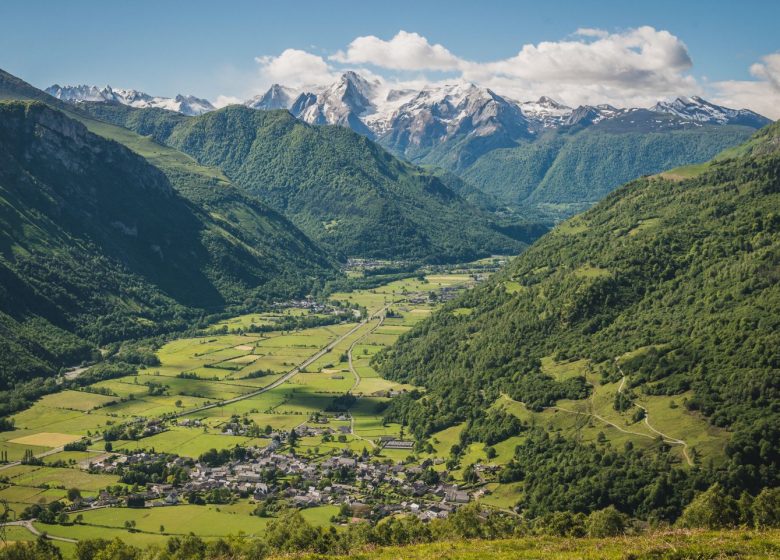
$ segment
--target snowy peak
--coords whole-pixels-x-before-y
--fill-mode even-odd
[[[562,125],[565,120],[573,113],[571,108],[552,99],[546,96],[542,96],[536,101],[528,101],[519,103],[520,110],[527,118],[543,128],[556,128]]]
[[[362,119],[376,113],[376,107],[373,100],[379,96],[380,82],[370,82],[358,74],[352,71],[343,73],[336,82],[324,88],[319,88],[315,91],[301,92],[288,106],[290,112],[298,118],[310,124],[333,124],[347,126],[358,132],[367,136],[374,137],[374,132]]]
[[[214,106],[207,100],[191,96],[178,95],[174,98],[155,97],[137,90],[114,88],[108,85],[102,88],[87,85],[67,86],[62,86],[55,84],[44,91],[57,98],[70,103],[93,102],[120,104],[140,108],[154,107],[182,113],[186,115],[194,116],[215,110]]]
[[[289,109],[300,93],[295,89],[286,87],[279,84],[274,84],[263,94],[254,97],[246,101],[245,105],[250,108],[262,110],[266,110]]]
[[[752,111],[745,109],[732,109],[714,104],[698,96],[691,97],[679,97],[670,102],[659,102],[649,110],[656,112],[668,114],[703,124],[739,124],[756,127],[760,127],[770,123],[770,120]]]

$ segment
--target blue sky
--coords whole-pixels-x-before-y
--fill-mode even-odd
[[[737,98],[751,99],[743,83],[759,80],[773,86],[774,64],[762,58],[780,52],[780,1],[643,2],[613,1],[574,2],[462,1],[312,2],[306,0],[263,2],[200,1],[176,2],[121,2],[5,0],[0,5],[0,66],[42,88],[53,83],[86,83],[137,88],[158,95],[189,93],[213,99],[220,95],[242,97],[264,86],[269,76],[256,77],[265,70],[255,58],[277,56],[289,48],[322,57],[333,71],[356,64],[349,61],[340,64],[331,57],[358,37],[373,36],[388,42],[402,30],[419,35],[432,45],[439,44],[454,56],[470,63],[490,64],[515,57],[524,45],[538,45],[542,42],[592,41],[601,37],[571,38],[578,28],[600,29],[618,38],[644,25],[670,34],[684,45],[691,62],[676,69],[678,74],[692,77],[696,84],[667,84],[656,92],[626,93],[627,100],[676,93],[687,87],[711,95],[726,95],[711,84],[738,82],[730,91]],[[389,70],[370,61],[358,65],[394,79],[439,79],[461,73],[432,68],[410,71]],[[525,75],[513,83],[516,90],[546,87],[573,96],[577,90]],[[752,92],[752,96],[767,95],[766,87]],[[485,81],[486,71],[483,67],[477,75]]]

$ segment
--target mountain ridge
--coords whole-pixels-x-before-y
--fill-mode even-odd
[[[528,240],[523,234],[518,241],[515,229],[503,227],[497,218],[464,199],[445,184],[448,180],[398,159],[364,136],[340,126],[313,126],[296,119],[287,110],[259,111],[236,105],[193,118],[152,109],[140,109],[84,103],[84,108],[97,117],[136,130],[193,156],[202,164],[219,167],[237,183],[289,217],[310,236],[344,256],[443,261],[470,259],[522,247]],[[489,204],[485,196],[474,196],[476,204]]]
[[[435,84],[416,89],[397,90],[353,72],[345,72],[332,84],[311,88],[288,88],[276,83],[263,94],[244,102],[245,107],[270,110],[285,109],[307,124],[343,126],[371,138],[397,156],[419,165],[440,167],[451,171],[513,211],[538,216],[553,223],[587,207],[624,182],[677,166],[705,162],[721,151],[745,141],[752,132],[772,121],[751,111],[718,106],[699,97],[679,98],[670,102],[661,101],[648,108],[618,108],[605,104],[571,108],[545,95],[535,101],[518,101],[470,83]]]

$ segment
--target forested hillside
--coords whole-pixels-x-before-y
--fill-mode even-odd
[[[393,402],[387,416],[407,422],[418,437],[424,438],[447,426],[467,421],[461,441],[499,441],[526,430],[527,436],[503,475],[505,481],[523,480],[525,507],[536,514],[557,509],[589,510],[611,502],[628,513],[674,519],[694,489],[716,480],[737,492],[744,488],[753,490],[780,482],[780,246],[780,125],[772,125],[758,133],[747,145],[711,163],[638,180],[618,189],[593,209],[558,226],[485,285],[448,304],[374,360],[383,374],[392,379],[426,387],[425,397],[414,393]],[[575,403],[589,395],[597,379],[618,386],[613,407],[641,421],[645,412],[633,403],[644,396],[670,396],[669,406],[684,406],[691,421],[698,416],[732,433],[724,456],[689,469],[676,468],[665,444],[653,450],[624,450],[571,440],[520,422],[497,406],[500,398],[523,402],[531,414],[566,398]],[[544,360],[577,364],[580,373],[556,378],[543,372]]]
[[[284,214],[310,236],[341,255],[422,260],[432,262],[462,261],[497,253],[518,252],[529,238],[529,232],[503,227],[489,213],[468,201],[448,187],[447,181],[396,158],[369,140],[347,129],[333,126],[311,126],[301,122],[285,111],[258,111],[235,105],[197,118],[187,118],[168,112],[150,109],[141,110],[100,104],[85,104],[83,108],[95,116],[149,135],[196,158],[202,164],[219,167],[238,185]],[[484,195],[478,200],[465,188],[464,195],[482,206],[488,204]]]
[[[59,368],[91,358],[96,344],[185,328],[207,311],[214,311],[229,305],[247,305],[307,293],[319,278],[328,277],[333,268],[322,252],[281,216],[234,188],[217,174],[205,175],[195,163],[188,170],[169,165],[168,175],[122,145],[97,136],[66,115],[37,102],[1,102],[0,107],[0,250],[2,331],[0,357],[3,390],[20,381],[55,373]]]
[[[619,185],[639,177],[682,165],[707,161],[723,150],[745,141],[755,130],[747,126],[729,125],[708,125],[697,127],[682,127],[669,122],[667,130],[657,130],[657,120],[672,120],[670,116],[652,114],[653,124],[645,130],[637,121],[645,112],[638,111],[628,116],[583,128],[573,127],[543,134],[532,142],[519,142],[516,147],[496,149],[479,157],[472,165],[459,171],[463,178],[505,204],[549,208],[559,215],[567,216],[600,200]],[[446,153],[429,155],[427,159],[449,167]]]

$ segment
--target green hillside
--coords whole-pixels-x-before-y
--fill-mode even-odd
[[[422,260],[432,262],[462,261],[497,253],[516,252],[524,247],[525,232],[516,235],[514,229],[502,228],[490,214],[453,192],[442,179],[394,157],[366,138],[342,127],[310,126],[297,120],[285,111],[257,111],[235,105],[194,119],[159,110],[135,110],[125,107],[86,103],[84,108],[97,117],[148,135],[196,158],[201,164],[218,167],[238,185],[284,214],[311,237],[341,255]],[[464,195],[479,203],[464,185]]]
[[[165,173],[125,147],[89,132],[83,125],[39,102],[0,102],[0,288],[4,294],[0,301],[0,374],[3,390],[27,379],[51,375],[61,368],[90,358],[97,344],[185,328],[206,311],[237,305],[244,306],[305,293],[318,281],[332,274],[332,266],[320,250],[281,216],[231,186],[218,172],[201,173],[197,165],[190,167],[176,161],[166,163]]]
[[[471,166],[455,170],[471,184],[505,204],[523,207],[542,207],[553,215],[567,216],[600,200],[619,185],[644,175],[653,174],[678,166],[707,161],[723,150],[741,144],[755,131],[751,127],[731,125],[709,125],[691,129],[677,129],[660,132],[640,129],[635,123],[621,127],[619,123],[601,123],[588,128],[547,132],[532,141],[519,141],[516,147],[496,149],[481,155]],[[452,151],[457,152],[458,147],[443,145],[425,157],[422,161],[452,169],[457,165]]]
[[[735,158],[723,157],[685,178],[648,177],[623,186],[591,210],[558,226],[482,287],[447,305],[375,359],[382,374],[394,380],[424,386],[428,393],[403,396],[391,405],[388,417],[407,422],[418,437],[425,438],[446,427],[465,423],[459,438],[462,447],[476,440],[493,444],[521,433],[513,460],[501,475],[504,482],[521,481],[524,489],[516,497],[532,515],[563,508],[587,511],[611,503],[634,515],[673,519],[694,489],[716,480],[735,491],[754,490],[780,482],[780,283],[780,153],[777,149],[780,124],[761,130]]]

